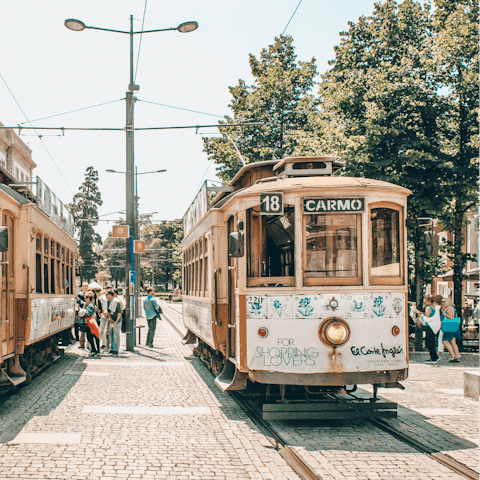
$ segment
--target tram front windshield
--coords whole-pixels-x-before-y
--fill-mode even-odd
[[[311,278],[334,277],[358,277],[358,214],[314,214],[306,216],[306,259],[305,272],[306,276]]]

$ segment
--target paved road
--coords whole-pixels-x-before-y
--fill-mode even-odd
[[[0,479],[69,479],[80,480],[161,479],[184,480],[241,479],[292,480],[299,478],[230,397],[216,388],[212,376],[200,361],[191,355],[191,348],[181,344],[180,337],[166,320],[158,323],[153,349],[139,346],[134,353],[129,352],[117,357],[104,355],[99,359],[85,357],[85,352],[75,346],[60,360],[0,406]],[[457,479],[461,477],[364,421],[351,422],[276,422],[275,426],[324,479]],[[478,465],[478,403],[463,398],[459,392],[463,368],[446,364],[425,365],[414,359],[406,391],[390,390],[382,391],[382,396],[399,402],[402,406],[398,420],[392,420],[397,428],[401,428],[471,466]],[[165,313],[182,331],[181,304],[163,304]],[[474,362],[479,358],[473,356],[463,362]]]

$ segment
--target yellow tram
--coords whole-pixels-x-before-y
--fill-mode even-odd
[[[0,301],[0,387],[19,384],[29,380],[35,371],[53,361],[56,355],[63,352],[57,348],[60,338],[67,339],[74,322],[75,302],[74,287],[76,242],[73,237],[74,227],[72,216],[46,185],[37,177],[36,182],[15,183],[16,179],[5,169],[1,167],[2,181],[0,188],[0,275],[2,281]],[[29,186],[34,183],[36,191]]]
[[[289,386],[307,392],[336,391],[351,385],[372,384],[375,394],[378,387],[400,387],[408,372],[407,266],[405,217],[409,190],[387,182],[336,175],[344,164],[331,157],[291,157],[283,159],[249,164],[243,167],[224,190],[208,205],[209,192],[205,183],[184,217],[183,264],[183,317],[188,332],[185,343],[197,343],[196,351],[217,376],[215,383],[223,390],[238,390],[266,384],[268,393],[277,384],[283,401],[288,398]]]

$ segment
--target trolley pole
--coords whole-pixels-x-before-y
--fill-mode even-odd
[[[138,86],[134,84],[133,73],[133,17],[131,14],[130,19],[130,80],[126,97],[126,124],[125,128],[126,134],[126,218],[130,233],[134,241],[136,232],[135,217],[135,180],[134,147],[134,90],[140,90]],[[126,244],[126,261],[125,282],[127,286],[126,307],[126,318],[130,320],[128,325],[126,335],[126,347],[128,351],[134,351],[134,334],[135,322],[134,311],[135,275],[135,265],[133,251],[133,241],[128,237]]]

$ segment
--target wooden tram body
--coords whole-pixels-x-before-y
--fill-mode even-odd
[[[286,386],[302,386],[308,391],[364,384],[386,387],[396,387],[408,374],[407,270],[405,217],[409,190],[387,182],[333,175],[343,165],[331,157],[303,157],[255,163],[244,166],[221,194],[208,207],[206,185],[184,216],[183,265],[183,317],[188,332],[184,342],[198,344],[196,351],[217,375],[216,385],[223,390],[255,388],[252,384],[279,385],[283,398]],[[273,214],[282,206],[280,214]]]
[[[74,324],[75,298],[74,291],[76,242],[73,237],[73,222],[70,215],[49,189],[37,178],[37,196],[26,187],[21,192],[0,183],[0,226],[8,228],[8,249],[0,254],[0,275],[2,280],[0,302],[0,386],[16,385],[29,380],[36,370],[51,362],[57,353],[61,353],[57,346],[62,335],[66,340],[68,331]]]

